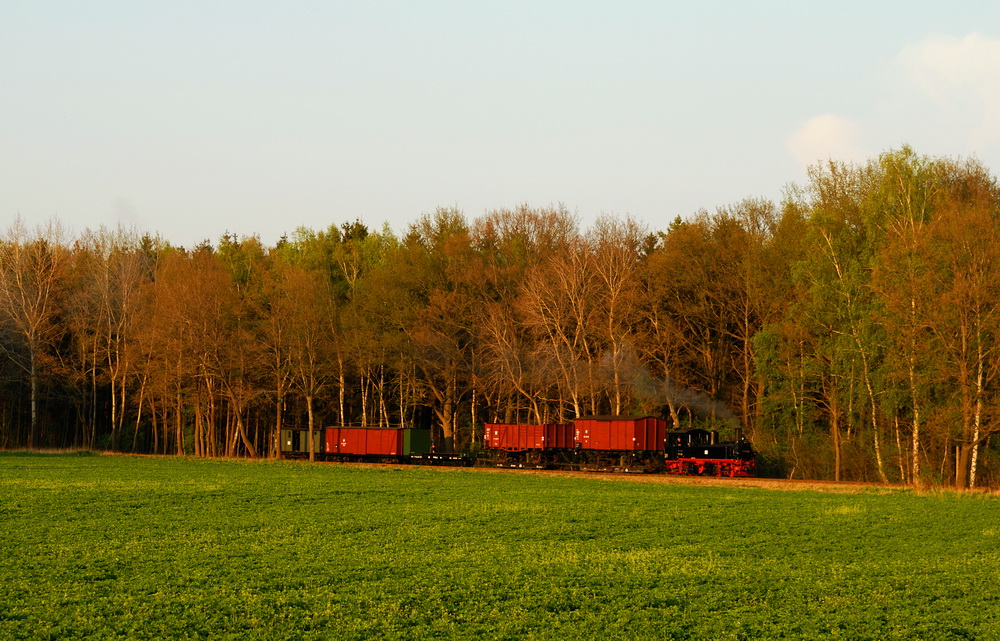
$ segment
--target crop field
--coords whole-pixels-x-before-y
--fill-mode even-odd
[[[633,482],[605,477],[499,473],[476,470],[365,467],[320,464],[0,453],[0,638],[274,638],[721,639],[796,638],[943,639],[1000,638],[1000,496],[917,493],[902,490],[837,493],[768,490],[734,484],[717,486]]]

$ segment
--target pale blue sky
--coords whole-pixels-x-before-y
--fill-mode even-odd
[[[471,218],[500,207],[562,203],[587,223],[602,212],[632,215],[658,230],[675,217],[757,196],[779,199],[786,183],[805,183],[805,166],[824,156],[856,161],[907,142],[924,155],[977,156],[996,174],[1000,169],[1000,2],[874,2],[501,2],[156,2],[0,2],[0,223],[20,216],[32,226],[56,216],[74,232],[124,223],[187,246],[230,232],[259,235],[267,245],[301,225],[316,228],[359,218],[375,229],[387,222],[396,232],[438,206],[458,206]]]

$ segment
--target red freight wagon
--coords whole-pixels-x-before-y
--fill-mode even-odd
[[[572,425],[560,424],[542,424],[532,425],[510,424],[486,424],[484,431],[484,447],[511,452],[519,452],[533,450],[561,449],[566,448],[571,450],[574,446],[574,429]]]
[[[403,430],[395,429],[361,428],[354,428],[340,427],[340,428],[326,428],[325,450],[326,454],[335,454],[357,456],[399,456],[403,454]]]
[[[611,417],[584,417],[575,420],[575,441],[579,448],[585,450],[614,451],[639,451],[664,452],[666,443],[667,421],[653,417],[633,418]]]

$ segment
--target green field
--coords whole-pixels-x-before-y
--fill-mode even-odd
[[[312,464],[61,455],[0,454],[0,638],[361,638],[742,639],[773,638],[1000,639],[1000,497],[979,495],[919,495],[905,491],[856,493],[785,492],[738,486],[711,487],[609,480],[605,477],[565,477],[419,468],[389,469]]]

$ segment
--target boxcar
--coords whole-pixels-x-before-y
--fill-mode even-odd
[[[410,428],[398,429],[347,427],[328,427],[325,431],[325,445],[324,452],[329,460],[372,460],[402,462],[417,454],[425,454],[431,451],[430,431],[426,429],[414,429]]]
[[[485,424],[484,429],[484,462],[504,466],[521,467],[525,465],[534,466],[547,466],[560,463],[565,457],[558,455],[573,451],[575,431],[572,425],[564,424]]]
[[[575,419],[575,438],[577,465],[580,469],[635,472],[652,472],[662,469],[667,430],[667,423],[664,419],[651,417],[589,416]]]
[[[648,451],[662,452],[666,441],[667,424],[665,420],[653,417],[630,418],[618,417],[591,417],[575,419],[575,440],[579,448],[586,450],[615,451],[627,451],[631,452]]]

